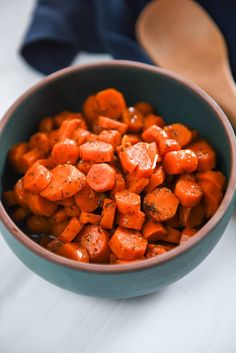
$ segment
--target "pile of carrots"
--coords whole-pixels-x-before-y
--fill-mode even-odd
[[[198,132],[180,123],[166,124],[163,118],[155,113],[152,104],[140,102],[128,107],[122,94],[111,87],[87,98],[82,106],[82,114],[65,111],[53,117],[45,117],[41,121],[37,132],[31,136],[28,142],[21,142],[11,147],[8,158],[11,168],[20,175],[13,189],[3,193],[4,201],[14,221],[27,226],[29,234],[38,235],[38,241],[42,246],[59,255],[82,262],[122,264],[161,255],[192,238],[208,219],[214,215],[222,200],[227,178],[219,171],[216,171],[216,154],[212,146],[199,136]]]

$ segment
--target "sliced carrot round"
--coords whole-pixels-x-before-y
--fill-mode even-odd
[[[122,113],[126,106],[126,104],[123,95],[118,91],[112,88],[111,88],[98,92],[96,95],[96,101],[97,99],[100,114],[102,114],[111,118],[116,118],[120,117]]]
[[[178,199],[181,205],[187,207],[194,207],[198,205],[202,197],[202,192],[201,188],[198,184],[198,183],[193,180],[190,179],[185,176],[183,176],[179,178],[175,185],[174,192],[174,193]]]
[[[65,139],[65,140],[59,142],[55,144],[51,152],[51,154],[57,164],[64,164],[68,163],[72,164],[76,164],[77,161],[79,157],[79,148],[74,140],[69,139]]]
[[[50,171],[42,165],[38,164],[39,165],[34,165],[28,169],[26,173],[23,178],[23,185],[24,189],[30,192],[35,193],[39,193],[46,188],[51,181],[52,179],[52,175]]]
[[[100,226],[96,225],[86,225],[82,230],[80,235],[81,243],[86,249],[89,255],[90,261],[93,262],[102,263],[107,262],[109,261],[110,251],[108,242],[109,238],[107,231],[103,230]]]
[[[60,246],[56,248],[55,253],[61,256],[80,262],[84,262],[88,263],[89,262],[89,258],[87,250],[77,242],[72,242],[74,243],[67,243]]]
[[[116,173],[114,169],[107,164],[105,163],[101,163],[99,164],[94,164],[90,169],[87,175],[87,181],[90,187],[97,192],[104,192],[113,189],[115,184],[116,177]]]
[[[108,162],[112,161],[113,157],[113,147],[111,144],[100,141],[91,141],[93,142],[88,142],[80,146],[80,155],[82,160],[93,161],[91,162],[97,163]]]
[[[191,150],[189,149],[184,149],[186,150],[173,151],[166,154],[163,161],[163,166],[167,174],[179,174],[190,173],[196,170],[198,165],[198,158],[196,154]]]
[[[140,211],[140,206],[141,200],[139,195],[134,193],[127,190],[123,190],[125,191],[116,192],[115,197],[117,208],[120,212],[124,214],[129,213],[138,213],[136,212]]]

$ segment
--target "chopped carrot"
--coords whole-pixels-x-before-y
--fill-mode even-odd
[[[121,135],[119,131],[117,130],[102,130],[98,136],[99,141],[102,141],[110,144],[115,148],[121,144]]]
[[[58,200],[57,203],[58,205],[66,207],[73,206],[75,203],[75,199],[72,195],[72,197],[64,198],[66,199]]]
[[[142,137],[144,141],[149,142],[155,142],[158,144],[160,140],[167,139],[168,137],[167,133],[160,127],[157,125],[152,125],[142,133]]]
[[[50,149],[50,146],[49,139],[46,133],[40,132],[38,132],[31,136],[30,140],[29,141],[29,147],[32,151],[32,149],[36,149],[41,152],[42,155],[44,156],[48,154]]]
[[[222,191],[211,182],[207,180],[201,180],[197,182],[200,186],[202,190],[203,194],[203,205],[205,216],[207,219],[213,216],[217,210],[222,200],[223,196],[223,195]]]
[[[77,161],[79,157],[79,148],[74,140],[68,139],[63,139],[65,140],[59,142],[55,144],[51,152],[51,155],[57,164],[64,164],[68,163],[72,164],[76,164]]]
[[[79,217],[81,213],[80,208],[76,205],[75,204],[70,206],[65,206],[64,209],[65,214],[69,217]]]
[[[61,209],[57,210],[54,214],[51,219],[52,221],[52,223],[61,223],[67,221],[68,217],[69,216],[65,213],[65,209]]]
[[[91,134],[89,131],[83,128],[77,128],[73,133],[71,139],[75,141],[78,146],[79,146],[88,141],[88,139]]]
[[[102,228],[111,229],[113,228],[114,221],[116,209],[116,204],[113,200],[106,198],[105,198],[103,202],[103,205],[101,218],[100,225]]]
[[[118,226],[109,243],[110,247],[112,251],[117,257],[118,259],[123,260],[134,260],[142,257],[146,250],[147,245],[147,241],[138,230],[132,230]]]
[[[216,187],[220,190],[224,190],[226,182],[226,179],[224,175],[220,171],[216,171],[208,170],[209,171],[202,172],[198,172],[196,175],[197,182],[198,181],[205,180],[211,182]]]
[[[53,119],[51,117],[48,117],[44,118],[40,121],[39,126],[39,131],[41,132],[45,132],[47,133],[52,131],[54,126],[53,126],[54,124]]]
[[[100,224],[101,218],[101,216],[96,214],[90,213],[83,211],[82,211],[79,218],[80,222],[84,224],[88,223],[93,224]]]
[[[174,151],[178,151],[182,148],[181,147],[179,143],[179,142],[174,139],[166,138],[167,139],[163,139],[159,140],[158,144],[158,148],[161,156],[163,157],[165,155],[169,152]]]
[[[126,214],[118,212],[117,215],[116,220],[116,224],[125,228],[129,228],[139,230],[141,230],[145,220],[145,215],[142,211],[138,210],[140,211],[133,213],[126,213]]]
[[[146,257],[149,258],[165,254],[168,251],[161,245],[155,245],[153,248],[148,251]]]
[[[23,185],[24,189],[30,192],[35,193],[39,193],[46,188],[51,181],[52,179],[52,175],[50,171],[42,165],[38,164],[39,165],[34,165],[29,168],[23,178]]]
[[[189,240],[197,233],[197,229],[191,228],[186,228],[184,229],[183,229],[180,241],[180,244],[182,244]]]
[[[212,146],[209,144],[204,140],[200,140],[200,141],[195,142],[188,147],[191,150],[197,155],[198,159],[198,163],[197,170],[200,171],[207,171],[215,168],[216,164],[216,154]]]
[[[148,193],[152,191],[156,188],[164,183],[165,179],[165,173],[164,169],[162,165],[158,165],[155,169],[149,180],[149,182],[145,189],[145,192]]]
[[[5,191],[3,192],[3,196],[4,204],[8,207],[9,207],[17,205],[17,201],[16,200],[14,191]]]
[[[50,239],[52,240],[48,242],[46,246],[47,250],[51,251],[52,252],[56,252],[56,251],[59,247],[63,245],[63,243],[58,239],[54,239],[56,238],[52,239]]]
[[[170,219],[166,222],[166,226],[167,225],[174,228],[180,228],[182,227],[179,220],[179,208],[178,208],[176,213],[175,216]]]
[[[117,121],[107,117],[103,116],[99,116],[98,121],[98,126],[105,130],[116,130],[120,132],[120,134],[124,134],[127,130],[128,129],[128,125],[122,122]]]
[[[79,128],[86,128],[84,121],[81,119],[76,119],[76,118],[74,119],[64,120],[61,124],[60,129],[59,127],[58,134],[59,140],[63,140],[67,138],[69,139],[72,138],[73,135],[76,129],[77,130]]]
[[[104,192],[113,189],[115,184],[116,177],[116,173],[114,169],[107,164],[105,163],[101,163],[99,164],[94,164],[90,169],[87,175],[87,182],[91,188],[97,192]]]
[[[74,242],[72,243],[66,243],[56,248],[55,253],[61,256],[80,262],[84,262],[88,263],[89,262],[89,258],[87,250],[82,246],[78,243]]]
[[[163,118],[160,116],[153,114],[149,114],[145,117],[143,125],[143,131],[147,130],[149,128],[154,125],[156,125],[162,128],[165,126],[165,122]]]
[[[161,239],[165,236],[166,232],[166,230],[164,226],[159,222],[154,222],[153,220],[149,220],[144,224],[143,228],[142,233],[143,231],[143,235],[148,241],[152,241],[155,242]]]
[[[95,163],[109,162],[112,161],[113,157],[113,147],[111,144],[100,141],[92,141],[94,142],[89,142],[82,144],[84,145],[79,146],[80,150],[81,159],[91,161]]]
[[[8,154],[8,159],[9,163],[13,170],[19,173],[24,172],[22,169],[20,162],[21,157],[27,152],[29,148],[27,143],[19,143],[12,146]]]
[[[133,193],[139,194],[146,188],[149,183],[149,179],[147,178],[138,178],[135,172],[132,173],[127,175],[125,179],[127,187],[127,189],[131,192],[135,192]]]
[[[126,148],[122,147],[119,153],[119,156],[123,169],[128,171],[130,173],[137,169],[136,173],[138,177],[149,177],[153,172],[156,166],[158,158],[158,153],[157,148],[155,143],[150,143],[140,142],[130,147]]]
[[[16,202],[18,205],[24,208],[28,208],[28,197],[29,193],[24,189],[23,184],[23,180],[21,177],[16,183],[13,190]]]
[[[66,227],[68,223],[68,220],[66,220],[66,221],[58,223],[52,223],[52,234],[54,237],[58,237],[63,231]]]
[[[70,197],[74,195],[78,192],[85,186],[86,182],[86,177],[75,167],[71,165],[59,165],[51,170],[52,175],[52,179],[49,185],[41,192],[41,196],[51,201],[56,201],[64,199]]]
[[[15,210],[15,211],[11,213],[11,218],[12,218],[14,222],[18,222],[26,218],[30,213],[31,212],[27,209],[20,207],[19,208]]]
[[[56,130],[52,130],[52,131],[48,133],[48,137],[50,148],[52,149],[57,142],[59,142],[60,138],[59,137],[59,131],[57,128]]]
[[[41,152],[37,149],[35,148],[31,150],[22,155],[19,160],[19,163],[21,171],[25,173],[37,160],[42,158],[43,157],[42,152]]]
[[[38,194],[35,194],[29,193],[27,197],[27,200],[28,206],[32,213],[33,213],[36,215],[50,217],[54,214],[57,207],[58,206],[54,203],[44,198]]]
[[[96,210],[99,205],[99,196],[87,183],[84,188],[75,195],[75,201],[81,211],[90,212],[94,212],[92,211]]]
[[[179,143],[181,147],[183,147],[187,145],[191,142],[192,138],[192,134],[190,130],[184,125],[179,123],[175,123],[164,127],[164,129],[170,139],[174,139]]]
[[[188,175],[182,175],[178,180],[175,185],[174,192],[175,195],[178,199],[181,205],[185,207],[193,207],[197,206],[200,202],[202,197],[202,192],[201,188],[196,181],[192,180],[191,176],[189,179]]]
[[[83,174],[87,175],[91,167],[94,163],[90,161],[85,161],[81,160],[77,163],[77,167]]]
[[[164,240],[164,241],[176,244],[179,244],[181,236],[181,232],[178,230],[172,227],[168,226],[166,228],[167,233],[163,236],[162,240]]]
[[[185,150],[173,151],[166,154],[163,161],[163,166],[167,174],[179,174],[190,173],[196,170],[198,165],[198,158],[192,150],[186,149]]]
[[[153,191],[149,193],[144,197],[143,206],[146,214],[154,219],[154,220],[159,222],[166,221],[172,218],[175,214],[177,210],[179,203],[179,202],[175,195],[168,188],[162,187],[164,188],[158,188]]]
[[[134,107],[137,110],[145,116],[148,116],[146,115],[150,114],[154,113],[154,108],[150,103],[144,102],[139,102],[135,104]]]
[[[81,232],[81,243],[86,249],[89,255],[89,256],[91,262],[101,263],[105,263],[109,262],[110,256],[109,242],[109,237],[108,232],[101,228],[100,226],[96,225],[88,225],[84,226]]]
[[[58,237],[58,239],[62,241],[64,243],[68,243],[72,241],[81,230],[83,228],[83,224],[79,221],[77,217],[72,217],[66,227],[63,231]]]
[[[45,217],[33,215],[30,215],[27,219],[27,228],[31,234],[51,234],[51,224],[49,219]]]
[[[193,228],[199,226],[203,223],[204,219],[204,212],[203,208],[201,204],[200,204],[197,206],[192,208],[180,206],[179,215],[180,224],[184,227],[191,228]]]
[[[100,114],[107,116],[111,118],[119,118],[124,110],[126,106],[126,104],[123,95],[118,91],[112,88],[111,88],[100,91],[96,95],[96,97],[98,104]]]
[[[128,131],[132,133],[135,133],[141,131],[143,124],[144,117],[143,117],[142,113],[141,113],[133,107],[129,107],[125,109],[124,110],[122,116],[122,120],[128,127]]]
[[[140,207],[141,201],[140,196],[134,193],[127,190],[122,191],[118,192],[115,194],[115,198],[118,211],[124,214],[129,213],[136,213],[140,211]]]
[[[82,110],[84,114],[90,123],[96,120],[99,114],[99,109],[98,102],[96,96],[92,95],[91,94],[85,101],[83,105]]]

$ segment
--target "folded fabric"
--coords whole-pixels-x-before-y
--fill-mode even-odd
[[[135,24],[138,16],[143,8],[150,0],[61,0],[39,0],[36,5],[31,22],[20,50],[21,54],[28,63],[36,69],[44,74],[48,74],[71,64],[74,58],[79,52],[98,53],[107,53],[112,55],[116,59],[121,59],[134,60],[151,64],[151,60],[145,52],[139,45],[136,40],[135,33]],[[234,21],[236,10],[236,4],[234,0],[199,0],[199,2],[213,18],[218,25],[224,35],[228,45],[231,67],[236,78],[236,21]]]

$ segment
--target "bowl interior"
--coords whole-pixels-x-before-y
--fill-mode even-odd
[[[1,179],[0,190],[11,188],[14,182],[13,174],[7,166],[7,154],[12,144],[27,140],[37,129],[39,121],[43,117],[52,115],[64,110],[80,111],[86,97],[104,88],[113,87],[124,93],[128,106],[138,101],[147,101],[154,105],[158,113],[164,117],[167,122],[182,122],[195,129],[213,145],[217,153],[218,159],[218,167],[226,176],[230,176],[230,167],[231,153],[227,135],[222,123],[217,117],[217,113],[205,99],[190,87],[172,77],[164,71],[157,71],[146,66],[114,62],[92,65],[82,68],[75,68],[63,71],[64,75],[58,74],[52,76],[25,95],[24,99],[20,99],[20,104],[16,103],[10,114],[11,115],[1,132],[0,139],[1,152],[0,157],[0,171]]]

